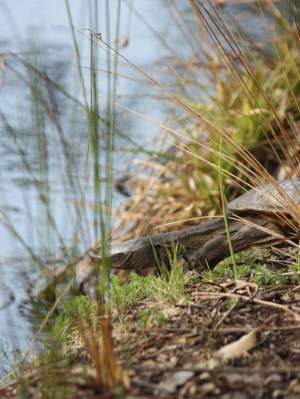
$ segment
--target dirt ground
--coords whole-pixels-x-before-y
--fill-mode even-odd
[[[67,398],[124,398],[129,399],[156,398],[208,398],[235,399],[300,398],[300,274],[288,272],[286,266],[272,265],[285,277],[284,281],[276,282],[262,287],[248,280],[223,279],[211,281],[197,281],[188,286],[188,302],[160,309],[164,318],[156,318],[152,315],[144,324],[139,323],[141,312],[151,306],[147,300],[141,301],[129,313],[124,320],[114,323],[114,345],[117,358],[129,377],[130,385],[128,390],[117,392],[100,391],[85,381],[73,379]],[[16,385],[1,391],[1,398],[13,397]],[[37,391],[37,386],[32,386],[32,398],[41,397]]]
[[[137,319],[141,309],[150,307],[146,301],[138,305],[125,322],[114,328],[116,355],[128,374],[130,381],[130,388],[122,397],[129,399],[138,398],[207,398],[235,399],[300,398],[300,278],[296,275],[291,276],[284,266],[275,264],[277,274],[279,269],[286,277],[284,282],[275,283],[274,286],[261,288],[257,284],[229,279],[216,282],[198,282],[188,286],[190,301],[186,304],[180,304],[161,310],[166,317],[162,323],[149,322],[146,326],[140,327]],[[114,394],[94,393],[92,398],[117,397]]]
[[[255,285],[246,285],[236,288],[230,281],[222,284],[202,284],[189,287],[193,300],[189,305],[176,307],[170,310],[169,320],[165,325],[158,328],[136,330],[131,332],[127,342],[122,343],[123,348],[120,352],[122,362],[127,369],[131,380],[131,388],[127,398],[149,398],[233,398],[237,399],[256,398],[300,398],[300,323],[294,312],[300,312],[300,286],[296,284],[285,287],[278,286],[272,289],[255,292]],[[244,336],[256,336],[249,348],[229,348],[230,356],[226,359],[218,359],[217,351],[229,344],[237,341]],[[235,294],[235,301],[228,304],[231,294]]]

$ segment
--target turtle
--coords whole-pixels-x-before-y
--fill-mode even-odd
[[[295,216],[299,206],[299,220],[300,218],[300,177],[262,185],[243,194],[228,204],[228,221],[230,238],[235,253],[254,246],[266,246],[282,242],[291,239],[298,239],[299,234],[292,229],[296,224]],[[119,269],[133,270],[141,272],[156,266],[160,262],[167,262],[171,248],[177,247],[178,255],[183,257],[194,267],[202,269],[213,267],[221,260],[229,255],[228,235],[225,228],[224,217],[218,217],[213,220],[195,226],[172,232],[166,232],[125,241],[116,245],[112,245],[110,259],[112,268]],[[101,259],[100,250],[89,250],[84,259],[86,264],[87,256],[94,260]]]
[[[241,212],[264,213],[274,214],[283,213],[288,214],[292,212],[288,209],[288,205],[293,205],[300,208],[300,179],[298,176],[297,178],[284,180],[273,184],[267,184],[254,188],[228,203],[228,210],[237,213]]]
[[[255,246],[269,246],[291,240],[299,240],[299,235],[297,231],[297,215],[300,220],[300,177],[262,185],[243,194],[229,203],[227,216],[228,226],[227,232],[223,216],[195,226],[176,231],[144,236],[116,244],[112,244],[109,259],[112,270],[120,270],[135,271],[141,274],[147,274],[149,270],[153,270],[163,263],[168,264],[171,251],[175,249],[178,256],[184,258],[189,266],[200,271],[215,267],[220,261],[230,255],[229,236],[232,244],[233,251],[237,253]],[[95,268],[96,262],[101,262],[101,250],[97,248],[90,248],[74,263],[79,286],[89,279]],[[67,266],[59,272],[59,277],[63,276],[67,268]],[[61,280],[55,276],[56,282]]]

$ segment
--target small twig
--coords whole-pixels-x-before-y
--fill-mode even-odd
[[[228,291],[227,290],[227,288],[225,286],[215,282],[207,280],[208,281],[204,281],[199,284],[199,286],[204,285],[208,285],[213,286],[219,288],[224,292]]]
[[[228,310],[221,318],[216,324],[215,327],[217,330],[219,327],[232,312],[235,309],[239,302],[239,300],[237,300]]]
[[[286,312],[292,315],[296,321],[300,321],[300,315],[291,310],[287,307],[281,304],[276,303],[249,297],[243,295],[226,293],[219,293],[201,292],[197,292],[192,294],[194,296],[198,295],[202,295],[207,297],[207,299],[211,299],[230,298],[241,299],[248,302],[253,302],[261,305],[278,309]]]
[[[192,334],[189,329],[183,328],[179,328],[177,327],[164,329],[165,337],[169,337],[172,333],[176,332],[181,334],[185,334],[185,337],[190,338],[194,337],[199,336],[199,331],[203,332],[222,333],[226,334],[237,333],[246,333],[251,331],[255,329],[259,332],[273,332],[296,331],[300,330],[300,324],[283,326],[271,327],[267,327],[263,326],[263,327],[258,326],[240,327],[232,327],[214,328],[216,327],[210,328],[202,325],[199,329],[193,329]],[[142,329],[142,328],[137,331],[139,332],[151,335],[151,334],[156,335],[158,333],[162,334],[161,329],[153,328],[149,332],[149,329]],[[179,305],[183,307],[188,306],[194,307],[193,304],[188,305]]]
[[[272,367],[267,368],[267,367],[259,369],[256,367],[251,368],[249,367],[227,367],[223,365],[221,368],[216,368],[213,370],[207,367],[181,367],[183,368],[175,367],[174,368],[168,367],[147,367],[139,365],[133,365],[129,368],[133,370],[144,371],[154,371],[158,372],[161,371],[170,373],[171,372],[176,373],[181,371],[185,371],[200,372],[208,372],[214,374],[217,372],[226,373],[232,373],[236,374],[237,373],[248,374],[252,373],[267,374],[287,374],[298,375],[300,372],[300,368],[292,368],[292,369]],[[155,384],[147,384],[149,386]]]
[[[292,292],[296,291],[300,289],[300,285],[297,286],[292,288]]]

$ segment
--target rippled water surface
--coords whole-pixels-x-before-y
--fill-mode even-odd
[[[46,262],[60,255],[62,246],[70,247],[75,243],[79,251],[89,245],[95,237],[93,233],[93,197],[90,167],[87,157],[88,145],[85,115],[82,106],[83,98],[79,80],[68,15],[64,1],[15,0],[11,1],[0,0],[0,50],[1,54],[0,85],[1,92],[0,107],[1,194],[0,198],[1,214],[0,234],[1,238],[0,323],[0,341],[3,358],[8,354],[12,358],[12,348],[25,349],[35,328],[20,308],[30,284],[35,288],[41,278],[36,264]],[[122,0],[120,34],[121,52],[128,59],[156,77],[167,78],[168,74],[160,60],[174,58],[179,50],[181,56],[188,56],[190,49],[186,49],[179,27],[170,25],[170,11],[165,0],[140,0],[135,2]],[[144,84],[145,77],[122,60],[119,65],[119,72],[131,78],[119,76],[117,95],[117,128],[121,134],[116,137],[116,147],[127,147],[129,142],[144,144],[149,140],[165,117],[166,108],[153,98],[157,93],[151,85]],[[94,17],[91,6],[95,2],[83,0],[71,0],[70,5],[74,28],[81,54],[81,67],[87,90],[89,93],[90,63],[90,35],[91,21]],[[97,48],[99,107],[104,113],[108,89],[107,78],[107,49],[101,45]],[[98,1],[98,28],[107,42],[107,21],[105,13],[104,1]],[[114,46],[118,1],[110,1],[111,42]],[[128,156],[120,154],[114,160],[116,175],[121,175]],[[58,85],[59,89],[45,82],[45,75]],[[122,198],[115,192],[114,203]],[[146,119],[136,114],[148,115]]]

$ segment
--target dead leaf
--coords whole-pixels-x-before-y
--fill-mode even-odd
[[[215,355],[220,359],[223,361],[225,361],[242,356],[244,354],[251,349],[257,344],[257,339],[256,330],[252,330],[254,331],[251,331],[247,334],[243,336],[238,340],[226,345],[217,351]]]
[[[215,353],[212,358],[206,363],[206,367],[212,369],[225,362],[231,359],[240,357],[246,353],[251,349],[256,346],[257,342],[257,335],[256,330],[253,330],[248,333],[244,335],[238,340],[224,346]]]
[[[208,395],[211,394],[217,394],[217,396],[220,392],[220,391],[216,386],[215,384],[211,382],[208,382],[201,385],[201,393],[204,394]]]
[[[186,345],[187,341],[187,337],[185,336],[173,336],[172,338],[171,336],[171,341],[173,344],[180,345]]]
[[[162,313],[166,320],[168,320],[174,317],[180,315],[178,314],[182,313],[182,309],[181,309],[177,307],[173,306],[173,307],[166,308],[162,310]]]

